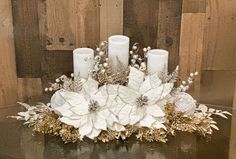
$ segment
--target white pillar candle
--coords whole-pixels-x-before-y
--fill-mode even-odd
[[[93,68],[94,62],[94,50],[89,48],[78,48],[74,50],[73,51],[73,61],[74,75],[75,77],[79,75],[82,78],[88,78],[90,72]]]
[[[148,73],[151,74],[157,73],[159,74],[164,71],[167,71],[168,69],[168,51],[160,49],[153,49],[149,51],[148,50],[147,57],[147,61]]]
[[[108,40],[108,55],[110,62],[111,60],[112,65],[115,70],[117,70],[120,68],[117,68],[117,58],[126,66],[128,66],[129,58],[129,37],[121,35],[112,35],[114,36],[110,36]]]

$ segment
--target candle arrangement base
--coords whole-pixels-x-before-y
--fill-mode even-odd
[[[158,53],[149,52],[151,48],[149,47],[143,49],[143,56],[138,54],[139,48],[136,42],[129,52],[130,56],[130,65],[125,64],[119,57],[116,57],[115,67],[113,62],[109,62],[109,53],[107,42],[102,42],[95,50],[94,64],[92,69],[88,71],[89,76],[88,79],[83,78],[76,74],[71,74],[71,78],[63,75],[56,80],[50,87],[45,89],[45,91],[55,91],[51,99],[50,103],[31,106],[25,103],[19,103],[27,109],[23,112],[19,112],[17,116],[10,116],[23,121],[35,132],[43,133],[61,137],[65,143],[71,142],[82,141],[85,137],[95,141],[107,142],[118,139],[125,140],[134,135],[138,140],[152,142],[166,142],[169,135],[174,135],[179,131],[199,134],[205,136],[212,134],[214,129],[218,130],[217,124],[212,117],[215,115],[225,118],[231,113],[225,111],[217,110],[210,108],[203,104],[198,104],[191,95],[186,92],[193,82],[198,73],[196,72],[190,74],[186,81],[182,81],[180,85],[177,84],[179,71],[178,65],[173,72],[169,74],[166,68],[168,57],[164,51],[159,59]],[[153,67],[155,60],[163,62],[161,71]],[[127,42],[123,42],[112,39],[114,43],[118,42],[120,47],[127,46]],[[147,58],[152,57],[152,63],[146,64]],[[111,46],[113,52],[118,53],[114,50],[115,46]],[[152,69],[150,74],[149,68]],[[88,60],[87,56],[84,60]],[[128,50],[126,48],[121,50]]]

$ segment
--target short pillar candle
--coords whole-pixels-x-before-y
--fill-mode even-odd
[[[89,75],[91,70],[93,69],[94,61],[94,50],[89,48],[78,48],[74,50],[73,51],[73,61],[74,75],[75,77],[80,76],[82,78],[88,78]]]
[[[115,70],[117,70],[120,68],[117,68],[117,58],[126,66],[128,66],[129,58],[129,37],[121,35],[112,35],[114,36],[110,36],[108,40],[108,55],[110,62],[111,60],[112,65]]]
[[[149,74],[153,74],[155,73],[159,74],[164,71],[167,71],[168,69],[168,51],[160,49],[153,49],[147,52],[147,62],[148,72]]]

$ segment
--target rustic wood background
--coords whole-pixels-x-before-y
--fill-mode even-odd
[[[72,50],[77,47],[86,46],[94,48],[102,40],[106,40],[109,35],[116,34],[123,34],[131,37],[131,43],[138,42],[145,46],[149,45],[153,48],[159,48],[166,49],[170,52],[169,65],[169,71],[173,70],[178,63],[181,68],[181,77],[184,79],[191,71],[200,70],[200,75],[195,82],[193,95],[203,102],[231,106],[236,102],[236,1],[232,0],[68,0],[0,0],[0,106],[12,105],[17,101],[22,101],[29,102],[35,100],[41,100],[48,101],[49,95],[43,93],[43,88],[61,74],[68,74],[72,72]]]

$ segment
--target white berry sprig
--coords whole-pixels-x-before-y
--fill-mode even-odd
[[[147,48],[143,48],[143,58],[139,53],[139,48],[140,48],[138,43],[135,43],[132,47],[129,53],[130,53],[130,64],[131,66],[136,68],[140,70],[141,71],[145,72],[147,70],[146,61],[146,56],[147,52],[152,48],[149,46]]]
[[[198,72],[192,72],[191,74],[190,72],[189,78],[188,76],[187,80],[182,81],[181,84],[177,89],[182,92],[184,92],[188,90],[189,90],[190,87],[193,83],[195,76],[199,75],[198,74]]]

